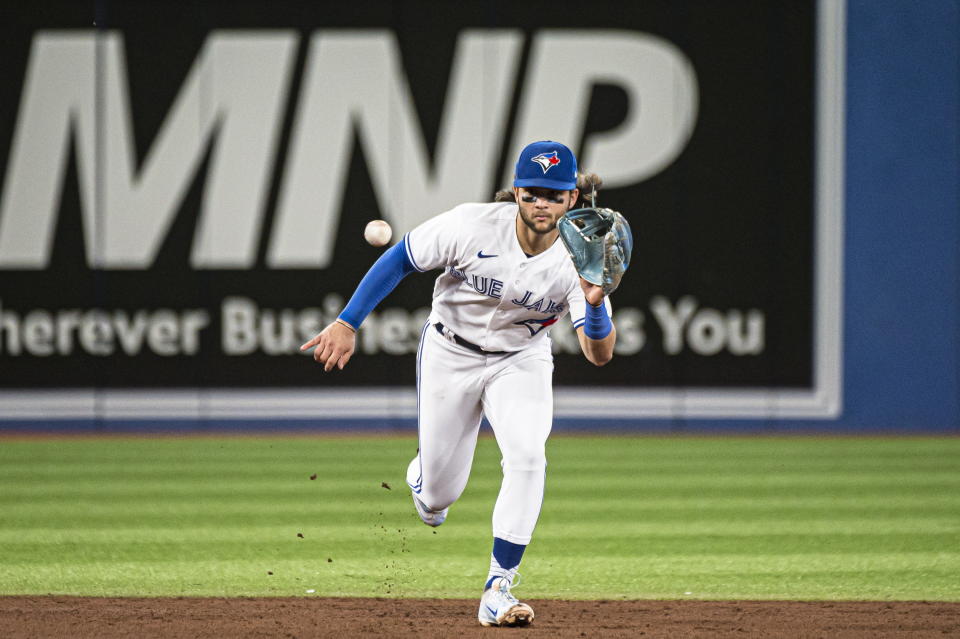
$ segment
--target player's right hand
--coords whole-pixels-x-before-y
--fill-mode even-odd
[[[314,360],[324,366],[324,371],[329,372],[335,366],[341,370],[345,367],[354,351],[355,347],[355,332],[346,326],[337,322],[333,322],[317,335],[299,348],[302,352],[312,347],[316,347],[313,354]]]

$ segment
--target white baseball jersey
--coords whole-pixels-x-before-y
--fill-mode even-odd
[[[586,304],[578,275],[568,254],[559,239],[543,253],[530,257],[523,252],[516,235],[517,203],[470,203],[460,205],[429,220],[408,233],[405,239],[407,255],[416,269],[423,271],[446,268],[435,282],[430,322],[443,324],[457,335],[487,351],[518,351],[530,348],[550,350],[547,328],[569,313],[576,329],[583,324]]]

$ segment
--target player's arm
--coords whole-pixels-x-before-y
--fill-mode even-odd
[[[345,367],[354,351],[356,331],[367,316],[383,298],[389,294],[406,275],[417,270],[406,253],[406,238],[383,253],[366,274],[346,306],[334,322],[330,324],[316,336],[301,346],[301,351],[316,347],[313,354],[315,360],[324,366],[324,371],[328,372],[335,366],[341,370]]]
[[[580,285],[583,290],[586,303],[584,324],[576,329],[581,348],[588,361],[597,366],[601,366],[611,361],[616,338],[616,331],[608,314],[604,300],[602,287],[591,284],[580,277]]]

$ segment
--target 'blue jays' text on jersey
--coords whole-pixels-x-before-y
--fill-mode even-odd
[[[548,250],[531,258],[525,255],[516,236],[517,205],[513,203],[471,203],[458,206],[425,222],[404,236],[408,258],[420,272],[443,267],[444,271],[436,280],[430,318],[431,323],[441,322],[459,336],[489,351],[517,351],[528,348],[550,349],[547,329],[569,312],[575,328],[584,324],[585,300],[576,271],[559,238]],[[608,314],[611,307],[606,299]]]

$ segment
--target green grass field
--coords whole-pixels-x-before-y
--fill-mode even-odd
[[[476,597],[486,572],[490,547],[490,513],[500,482],[499,456],[493,439],[481,438],[469,487],[443,526],[434,531],[418,522],[402,474],[416,447],[415,435],[400,437],[303,437],[141,438],[0,440],[0,594],[55,594],[142,596],[363,596]],[[960,438],[600,437],[557,436],[550,440],[546,499],[537,532],[523,562],[521,596],[529,598],[960,600]]]

